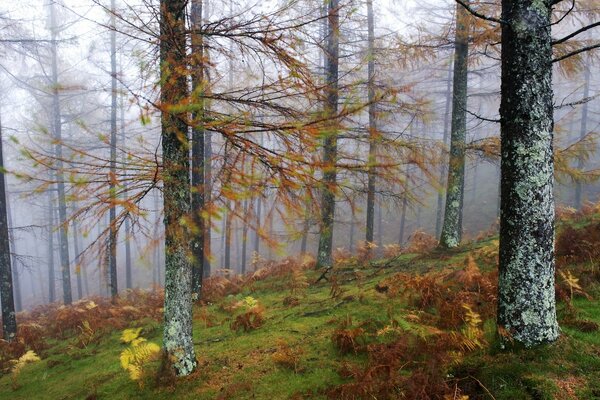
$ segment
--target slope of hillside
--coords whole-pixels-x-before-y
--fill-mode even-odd
[[[161,341],[160,294],[132,292],[115,306],[98,299],[81,302],[70,308],[53,306],[20,316],[23,344],[0,346],[0,399],[401,399],[600,399],[600,306],[597,301],[599,271],[594,262],[579,254],[562,254],[564,241],[558,243],[559,255],[557,285],[563,334],[559,341],[543,349],[500,351],[494,324],[495,266],[497,241],[493,237],[471,243],[450,254],[433,251],[425,241],[412,247],[423,254],[406,254],[369,262],[347,257],[319,283],[315,283],[321,274],[312,270],[310,262],[302,264],[290,260],[262,268],[247,278],[213,278],[208,282],[206,303],[196,306],[194,334],[199,367],[192,376],[178,380],[161,369],[159,357],[143,362],[140,380],[132,380],[119,361],[123,351],[131,346],[121,340],[124,329],[141,328],[140,336],[159,345]],[[584,231],[588,237],[599,226],[597,216],[571,216],[560,230],[573,235]],[[42,360],[15,365],[15,361],[27,350],[33,350]]]

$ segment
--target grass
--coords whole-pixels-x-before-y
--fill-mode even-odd
[[[302,294],[297,294],[299,306],[284,306],[283,299],[291,294],[280,279],[272,278],[256,282],[238,294],[225,297],[212,304],[195,307],[194,339],[199,368],[192,376],[157,385],[153,377],[158,367],[158,361],[148,366],[149,373],[141,387],[130,379],[119,363],[119,354],[127,346],[119,341],[121,331],[114,331],[82,349],[72,346],[73,340],[52,341],[49,349],[42,354],[42,361],[25,366],[18,378],[16,390],[8,373],[0,377],[0,399],[173,399],[324,399],[327,388],[347,382],[338,372],[345,363],[366,364],[365,354],[341,355],[332,345],[331,335],[345,321],[371,321],[380,326],[388,324],[391,318],[400,321],[400,327],[417,323],[406,317],[411,311],[402,298],[391,298],[375,290],[377,283],[401,270],[421,273],[448,267],[461,268],[467,253],[489,248],[491,240],[472,243],[452,253],[434,253],[428,256],[403,255],[392,263],[381,261],[355,271],[349,268],[340,278],[342,293],[334,299],[330,295],[331,285],[324,283],[309,286]],[[449,373],[459,378],[460,386],[474,399],[600,399],[600,334],[595,332],[586,333],[571,327],[564,327],[561,339],[555,343],[538,349],[503,352],[495,345],[495,329],[493,321],[486,321],[485,328],[489,348],[472,353],[450,369]],[[247,296],[254,297],[265,310],[266,324],[255,330],[234,332],[230,326],[237,311],[231,311],[231,306]],[[298,371],[279,365],[272,359],[282,342],[299,353]],[[578,297],[574,302],[580,317],[600,324],[600,303]],[[161,324],[150,320],[132,321],[130,327],[143,327],[142,336],[153,342],[161,344]],[[308,280],[313,282],[317,275],[308,271]]]

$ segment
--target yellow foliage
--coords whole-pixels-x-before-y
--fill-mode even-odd
[[[121,341],[125,343],[129,343],[133,341],[138,338],[141,332],[142,328],[137,328],[135,329],[125,329],[122,334],[121,339]]]
[[[21,371],[26,364],[41,361],[40,357],[33,351],[29,350],[18,359],[16,360],[12,360],[13,366],[11,370],[11,378],[13,389],[17,389],[18,385],[17,384],[17,379]]]
[[[141,379],[143,375],[145,365],[149,362],[155,360],[160,352],[160,347],[156,344],[148,341],[144,338],[139,336],[141,328],[135,329],[126,329],[122,335],[121,340],[126,343],[131,343],[130,347],[122,351],[120,355],[120,363],[123,369],[129,372],[130,379],[137,381],[140,381],[140,385],[142,385]]]

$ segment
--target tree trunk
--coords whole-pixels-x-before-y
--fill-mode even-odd
[[[224,237],[224,263],[223,267],[231,270],[231,255],[232,233],[232,220],[231,203],[229,200],[227,203],[225,218]]]
[[[48,271],[48,295],[49,303],[54,303],[56,300],[56,284],[54,256],[54,214],[55,214],[53,197],[50,190],[47,192],[48,202]]]
[[[82,267],[80,264],[80,252],[79,241],[78,237],[79,233],[78,226],[75,218],[72,222],[73,248],[74,252],[74,260],[77,288],[78,299],[83,299],[83,294],[82,271]],[[75,206],[71,206],[71,212],[74,213],[75,211]]]
[[[71,279],[70,274],[68,236],[67,211],[63,168],[62,135],[62,127],[58,75],[57,38],[57,25],[55,11],[55,5],[53,2],[50,6],[51,32],[52,78],[52,97],[53,129],[55,144],[56,168],[56,174],[58,198],[59,224],[60,253],[63,293],[63,302],[68,305],[72,303]]]
[[[447,184],[444,222],[440,239],[440,246],[447,248],[457,247],[460,243],[462,234],[462,219],[465,160],[466,120],[467,100],[468,64],[469,17],[468,12],[457,2],[456,21],[455,54],[454,69],[452,115],[450,154]]]
[[[369,136],[369,153],[367,166],[368,170],[367,196],[366,217],[366,240],[369,244],[374,242],[374,221],[375,201],[376,179],[377,147],[377,141],[378,137],[376,121],[375,94],[375,66],[374,43],[374,27],[373,4],[373,0],[367,0],[368,44],[368,50],[367,54],[368,60],[368,96]]]
[[[0,119],[0,300],[2,311],[3,339],[9,342],[15,339],[17,331],[13,290],[13,278],[11,261],[9,231],[7,216],[7,203],[5,173],[5,166],[3,158],[2,127]]]
[[[205,230],[203,212],[205,207],[204,196],[205,191],[204,174],[204,115],[203,111],[204,105],[204,62],[203,39],[200,32],[202,21],[202,0],[192,0],[190,18],[192,32],[191,36],[192,54],[192,79],[193,101],[198,104],[199,111],[192,114],[193,127],[192,132],[192,156],[191,160],[192,176],[192,191],[191,196],[193,221],[194,225],[191,240],[193,273],[192,284],[192,293],[195,300],[201,297],[203,270],[205,256],[204,251],[204,238]]]
[[[332,265],[333,230],[334,226],[337,149],[337,124],[338,102],[339,95],[338,88],[339,44],[339,11],[338,0],[328,0],[328,25],[326,55],[326,82],[325,86],[327,100],[325,105],[324,114],[329,120],[324,134],[323,155],[323,181],[321,207],[321,218],[319,244],[317,260],[317,267],[328,267]]]
[[[588,132],[587,126],[588,118],[588,101],[585,101],[582,107],[581,121],[580,128],[579,140],[582,140]],[[590,83],[590,63],[589,58],[585,61],[584,70],[584,89],[583,98],[586,99],[589,97]],[[582,206],[582,200],[583,184],[579,179],[576,183],[575,198],[575,209],[580,210]],[[582,170],[584,166],[584,159],[580,156],[577,161],[577,169]]]
[[[244,274],[246,273],[247,259],[247,248],[248,228],[248,224],[246,220],[242,221],[243,225],[242,230],[242,242],[241,269],[241,273]],[[248,200],[244,200],[243,211],[244,209],[244,216],[247,216],[249,211],[248,208]]]
[[[109,187],[110,198],[109,217],[109,256],[110,296],[114,303],[118,295],[117,276],[117,235],[116,212],[116,170],[117,128],[117,73],[116,50],[116,37],[115,14],[116,11],[115,0],[111,0],[111,11],[110,24],[111,30],[110,34],[111,50],[110,54],[111,62],[111,121],[110,144],[110,167],[111,177]]]
[[[15,227],[12,215],[10,195],[6,194],[6,212],[8,220],[9,234],[9,243],[12,254],[11,261],[12,265],[14,300],[16,313],[23,310],[22,299],[21,280],[20,282],[21,274],[18,268],[16,260],[17,248],[15,238]]]
[[[190,213],[190,187],[187,126],[182,120],[182,116],[168,109],[174,105],[180,105],[187,97],[187,78],[184,66],[186,58],[185,50],[186,46],[185,20],[186,0],[161,0],[160,41],[161,83],[161,110],[163,181],[165,240],[165,292],[163,346],[166,353],[165,359],[179,376],[189,375],[197,366],[192,337],[192,266],[190,262],[189,231],[179,222]]]
[[[125,225],[125,239],[124,243],[125,249],[125,267],[126,289],[133,289],[133,275],[132,266],[131,245],[130,241],[131,239],[131,225],[129,215],[126,215],[124,223]],[[123,149],[123,168],[125,177],[127,180],[127,159],[125,147],[126,142],[125,127],[125,118],[124,95],[122,92],[120,98],[120,120],[121,142]],[[128,182],[125,180],[123,184],[123,199],[126,203],[128,200]],[[123,71],[122,66],[121,67],[121,71]],[[87,277],[85,279],[87,282]]]
[[[399,237],[398,244],[403,245],[404,243],[405,230],[406,216],[407,206],[408,200],[405,193],[403,196],[402,200],[402,204],[400,222]]]
[[[452,83],[453,63],[449,62],[448,70],[446,96],[444,119],[443,146],[447,146],[450,126],[450,109],[452,102]],[[444,192],[440,190],[437,197],[436,224],[436,238],[440,238],[443,218],[443,214]],[[445,184],[445,180],[447,173],[448,162],[447,162],[444,156],[440,163],[439,180],[441,184]],[[444,155],[444,151],[442,151],[442,155]]]
[[[498,313],[498,325],[516,341],[528,347],[555,340],[559,337],[555,301],[554,271],[553,116],[551,10],[550,0],[503,0],[502,9],[502,78],[500,115],[502,152],[501,167],[502,176]]]
[[[78,295],[79,299],[83,298],[84,291],[86,296],[89,296],[89,291],[87,279],[87,270],[81,264],[80,252],[79,231],[78,225],[76,220],[73,220],[72,223],[73,234],[73,238],[75,257],[75,261],[77,277],[78,291]]]
[[[204,196],[205,205],[210,205],[212,201],[211,199],[212,195],[212,131],[206,130],[204,134],[204,171],[205,175]],[[212,225],[210,212],[205,218],[205,231],[204,235],[205,241],[204,249],[203,276],[208,278],[211,274],[211,231]],[[207,62],[204,63],[205,71],[205,81],[208,88],[210,85],[210,74],[206,68],[206,64],[210,64],[210,54],[208,46],[203,46],[204,56]],[[203,8],[204,18],[205,22],[209,20],[209,0],[204,0]],[[210,102],[206,101],[204,110],[206,114],[210,109]]]

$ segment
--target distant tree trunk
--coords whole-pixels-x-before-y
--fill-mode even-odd
[[[366,0],[367,10],[368,36],[368,50],[367,54],[368,60],[368,96],[369,136],[369,153],[367,166],[368,170],[367,196],[366,217],[366,240],[369,244],[374,242],[374,223],[375,201],[376,179],[377,147],[377,141],[378,137],[377,128],[375,98],[375,66],[374,43],[374,27],[373,4],[372,0]]]
[[[585,137],[588,132],[587,126],[588,118],[588,110],[589,102],[587,101],[583,103],[582,109],[581,120],[579,138],[581,140]],[[584,68],[584,89],[583,98],[586,99],[589,97],[590,85],[590,63],[588,58],[585,63]],[[582,206],[582,199],[583,185],[581,181],[576,181],[575,200],[575,205],[576,209],[580,210]],[[577,169],[582,170],[584,166],[584,159],[580,156],[577,161]]]
[[[256,229],[254,240],[255,238],[254,245],[254,253],[259,256],[260,248],[260,233],[259,233],[261,225],[262,219],[261,215],[262,209],[262,196],[259,196],[257,200],[256,214],[256,218],[257,230]]]
[[[355,227],[356,223],[355,214],[354,208],[352,208],[351,213],[350,230],[349,245],[349,249],[350,253],[354,252],[355,232]]]
[[[453,63],[450,61],[448,68],[446,96],[444,119],[443,144],[445,146],[447,145],[450,127],[450,109],[452,102],[452,83]],[[443,218],[444,192],[440,190],[437,197],[436,224],[436,238],[440,238]],[[447,173],[448,162],[443,158],[440,163],[440,169],[439,178],[440,184],[445,184],[445,180]],[[443,151],[442,154],[446,154]]]
[[[56,169],[56,174],[58,198],[59,223],[60,255],[62,277],[63,295],[63,302],[68,305],[72,303],[71,279],[70,274],[68,236],[67,211],[63,168],[62,135],[62,126],[59,91],[58,72],[57,39],[57,34],[58,30],[55,12],[55,4],[51,2],[50,9],[51,29],[52,97],[53,130],[55,143]]]
[[[377,218],[378,220],[377,227],[378,232],[377,233],[377,245],[379,248],[379,252],[381,252],[383,247],[383,221],[382,208],[381,199],[380,202],[377,207]]]
[[[334,227],[337,150],[337,124],[338,102],[339,95],[338,88],[339,44],[339,7],[338,0],[327,0],[328,8],[328,25],[326,55],[326,82],[325,87],[327,98],[324,113],[329,120],[326,133],[324,131],[323,160],[324,165],[321,210],[320,233],[317,263],[317,267],[329,267],[332,263],[333,231]]]
[[[12,215],[11,204],[10,198],[8,194],[6,196],[6,208],[8,221],[9,231],[9,241],[11,250],[14,256],[11,258],[13,278],[14,299],[16,312],[23,311],[22,298],[21,283],[20,279],[21,277],[21,273],[18,268],[16,260],[17,248],[15,238],[15,227]]]
[[[242,241],[241,269],[241,273],[244,274],[246,273],[247,261],[247,249],[248,227],[248,223],[244,219],[242,230]],[[248,200],[244,200],[243,211],[243,216],[247,216],[249,211],[248,208]]]
[[[79,230],[78,225],[75,219],[72,222],[73,238],[75,257],[75,262],[77,278],[78,292],[78,297],[79,299],[83,298],[83,292],[87,296],[89,296],[89,291],[87,279],[87,273],[85,268],[81,264],[79,234]]]
[[[130,241],[131,239],[131,225],[129,215],[125,215],[125,239],[124,243],[125,249],[125,267],[126,289],[133,289],[133,275],[132,266],[131,245]],[[123,149],[123,165],[124,173],[127,174],[127,157],[125,151],[126,138],[125,131],[125,117],[124,94],[121,92],[120,99],[120,123],[121,141]],[[128,200],[128,183],[126,179],[123,185],[123,199],[126,203]],[[85,278],[86,282],[87,278]]]
[[[408,200],[405,192],[402,198],[402,206],[401,211],[400,222],[399,237],[398,244],[402,245],[404,244],[405,228],[406,219],[406,215]]]
[[[116,11],[115,0],[111,0],[110,29],[111,27],[110,37],[111,49],[110,53],[111,63],[111,121],[110,144],[110,165],[111,177],[109,187],[110,198],[109,217],[109,256],[110,296],[114,302],[118,296],[117,275],[117,233],[116,210],[116,176],[117,122],[117,73],[116,50],[116,34],[115,15]]]
[[[551,1],[525,0],[502,0],[502,69],[501,106],[500,105],[502,156],[501,162],[502,176],[498,313],[498,326],[510,335],[511,339],[528,347],[556,340],[559,335],[555,304],[554,265],[553,128],[552,54],[551,41]]]
[[[189,232],[180,222],[182,218],[190,214],[190,187],[187,128],[180,116],[173,113],[168,109],[173,105],[178,105],[187,98],[187,78],[184,69],[186,57],[186,42],[185,15],[187,0],[161,0],[160,39],[161,83],[161,112],[164,212],[165,234],[165,292],[163,346],[166,353],[165,362],[169,363],[177,375],[186,376],[193,372],[197,365],[192,336],[192,267],[190,263]]]
[[[457,247],[460,243],[462,234],[462,219],[465,161],[467,98],[468,64],[469,17],[468,12],[457,2],[456,19],[455,52],[454,69],[451,136],[450,155],[447,184],[444,222],[440,239],[440,246],[447,248]]]
[[[0,301],[2,309],[2,314],[3,336],[4,340],[11,342],[15,339],[17,331],[17,327],[13,289],[13,279],[10,248],[10,240],[7,216],[8,211],[7,206],[7,201],[5,175],[5,166],[3,156],[2,125],[0,120]]]
[[[212,133],[209,129],[204,132],[204,173],[205,171],[204,200],[206,205],[212,204]],[[204,251],[205,256],[204,263],[203,276],[208,278],[211,274],[211,239],[212,234],[211,230],[212,226],[210,212],[205,218],[205,231],[204,236],[205,240]],[[204,18],[205,22],[209,20],[209,0],[204,0],[203,8]],[[203,46],[203,50],[206,61],[205,65],[210,63],[210,54],[208,46]],[[209,86],[211,77],[208,70],[205,66],[205,77],[206,85]],[[205,102],[205,113],[209,111],[210,107],[210,102]]]
[[[56,294],[55,290],[56,286],[56,280],[54,266],[55,268],[54,261],[54,214],[55,214],[53,197],[50,190],[47,192],[48,202],[48,255],[47,259],[48,263],[48,295],[49,303],[54,303],[56,300]]]
[[[308,205],[308,202],[305,206],[305,215],[303,223],[301,242],[300,250],[300,254],[306,254],[307,250],[307,246],[308,236],[310,228],[309,203]]]
[[[232,202],[228,201],[226,210],[225,219],[224,244],[224,267],[231,270],[231,255],[232,233],[232,222],[231,203]]]
[[[202,24],[202,0],[192,0],[190,14],[192,32],[191,36],[192,54],[192,79],[193,101],[199,103],[199,111],[192,113],[193,126],[192,131],[192,156],[191,160],[192,176],[192,192],[191,196],[193,220],[194,224],[191,241],[193,274],[192,283],[192,293],[195,299],[201,298],[204,261],[205,257],[204,250],[205,241],[204,237],[205,231],[203,212],[205,208],[205,182],[204,161],[205,146],[204,115],[203,111],[204,105],[204,62],[203,37],[199,32]]]
[[[79,234],[77,224],[75,219],[71,221],[72,227],[73,244],[74,256],[74,261],[75,271],[77,286],[77,293],[78,299],[83,299],[83,287],[81,273],[80,256],[79,258],[80,253],[78,235]],[[73,213],[75,212],[75,206],[72,206],[70,211]]]

